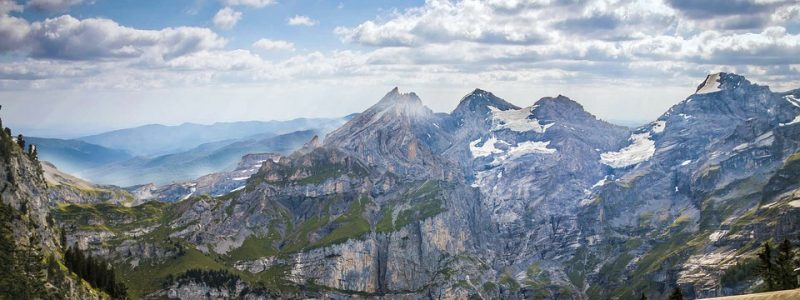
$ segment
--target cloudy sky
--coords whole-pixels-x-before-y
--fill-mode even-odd
[[[583,1],[579,0],[398,1],[188,0],[0,0],[0,100],[3,122],[29,135],[67,137],[151,123],[176,124],[186,122],[209,123],[220,121],[287,119],[297,117],[333,117],[363,110],[396,85],[403,91],[416,91],[434,111],[451,111],[462,96],[478,86],[519,105],[528,106],[541,97],[562,94],[579,101],[589,111],[607,120],[632,121],[652,119],[692,93],[708,72],[732,71],[779,91],[800,87],[800,2],[792,0],[702,0]]]

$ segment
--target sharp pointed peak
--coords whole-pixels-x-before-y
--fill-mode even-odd
[[[421,103],[421,100],[416,93],[412,92],[402,93],[400,92],[398,87],[395,87],[387,93],[381,100],[380,103],[400,101],[404,100],[408,101],[409,100],[419,102]]]
[[[751,83],[743,76],[734,73],[718,72],[708,74],[701,84],[696,88],[695,94],[703,94],[733,89],[743,86],[751,85]]]

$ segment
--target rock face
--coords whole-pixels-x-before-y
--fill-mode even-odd
[[[325,140],[325,146],[344,150],[373,167],[405,177],[420,179],[431,178],[443,178],[451,175],[441,164],[442,159],[436,156],[444,149],[450,146],[449,136],[441,127],[442,120],[423,104],[415,93],[400,93],[396,87],[376,104],[354,118],[340,128],[328,134]]]
[[[136,294],[177,298],[240,297],[245,290],[263,289],[286,298],[316,297],[341,299],[359,296],[384,298],[627,299],[643,294],[658,300],[678,285],[689,299],[742,292],[758,284],[755,277],[728,279],[742,261],[750,259],[763,241],[789,239],[797,245],[800,232],[800,135],[800,89],[778,94],[734,74],[711,74],[694,93],[653,122],[632,130],[602,121],[565,96],[543,98],[522,109],[480,89],[466,95],[451,114],[433,114],[415,94],[392,90],[383,99],[320,141],[316,137],[294,154],[264,161],[241,188],[219,197],[193,195],[175,204],[151,203],[102,215],[85,208],[68,207],[56,212],[59,221],[75,229],[69,238],[86,239],[85,247],[127,267],[124,276],[144,280]],[[192,268],[234,270],[243,276],[236,284],[220,290],[206,282],[174,279]]]
[[[60,171],[52,164],[43,160],[41,164],[47,186],[48,196],[51,205],[55,205],[59,203],[78,204],[83,204],[100,203],[105,202],[128,206],[137,205],[142,203],[127,191],[119,187],[111,186],[96,185]]]
[[[59,237],[60,230],[56,226],[50,213],[50,204],[47,185],[42,167],[33,154],[24,150],[24,143],[10,136],[10,129],[6,128],[0,135],[0,206],[0,259],[2,266],[0,273],[0,298],[15,299],[97,299],[106,298],[107,294],[91,289],[74,275],[58,266],[64,264]]]

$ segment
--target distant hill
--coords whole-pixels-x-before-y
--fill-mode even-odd
[[[299,148],[318,133],[311,130],[304,130],[276,136],[237,140],[233,141],[228,140],[204,144],[186,151],[149,158],[139,157],[102,166],[82,173],[82,177],[96,183],[123,186],[129,186],[150,183],[162,184],[193,179],[208,174],[233,169],[244,154],[269,152],[283,154],[287,154]]]
[[[48,138],[26,137],[28,143],[37,145],[39,158],[43,160],[49,161],[58,166],[58,168],[68,173],[75,174],[79,174],[88,169],[111,163],[123,161],[133,157],[125,151],[105,147],[78,140],[68,140]]]
[[[149,157],[174,153],[188,150],[199,146],[208,143],[245,138],[250,136],[267,134],[272,135],[312,129],[322,132],[328,132],[344,124],[350,116],[342,118],[301,118],[285,121],[256,121],[221,123],[216,123],[209,125],[186,123],[177,126],[155,125],[146,125],[138,127],[118,130],[80,138],[78,140],[110,148],[125,150],[133,156],[145,156]]]

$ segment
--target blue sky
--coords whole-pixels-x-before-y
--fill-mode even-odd
[[[732,71],[779,91],[800,87],[800,5],[795,1],[773,0],[628,0],[479,0],[378,1],[180,0],[0,0],[0,100],[4,122],[29,135],[68,137],[151,123],[171,124],[341,116],[367,108],[394,86],[417,92],[428,106],[437,111],[451,111],[462,96],[475,88],[486,89],[518,105],[527,106],[542,97],[563,94],[583,104],[592,113],[609,120],[651,120],[690,94],[709,72]]]

